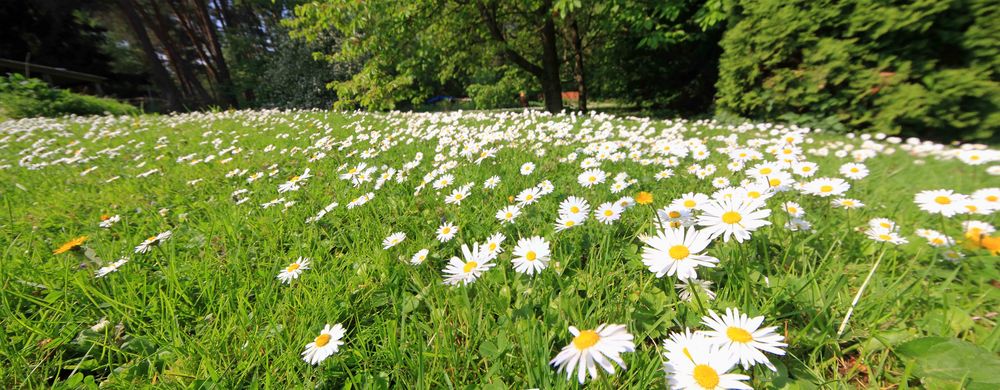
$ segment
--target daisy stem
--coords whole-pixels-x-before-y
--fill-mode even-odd
[[[858,303],[867,286],[871,280],[879,265],[886,251],[881,250],[878,257],[854,298],[851,305],[839,327],[837,334],[838,339],[842,335],[853,313],[854,309]],[[880,244],[880,249],[883,247]]]
[[[693,283],[691,278],[688,278],[686,281],[688,284],[691,293],[694,297],[700,312],[703,316],[706,312],[701,299],[700,291],[695,289],[694,283]]]
[[[942,214],[940,214],[941,227],[942,231],[941,232],[942,234],[947,235],[946,223],[946,219],[944,215]]]

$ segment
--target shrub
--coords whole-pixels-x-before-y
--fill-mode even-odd
[[[12,118],[19,118],[41,116],[53,117],[71,114],[82,115],[101,115],[106,113],[114,115],[127,115],[139,113],[134,106],[112,99],[76,94],[69,91],[52,87],[39,79],[27,78],[20,74],[12,74],[6,77],[0,77],[0,115]]]
[[[510,108],[520,106],[519,95],[521,91],[528,93],[535,84],[532,80],[517,69],[507,67],[500,78],[495,83],[490,83],[483,81],[471,84],[467,87],[467,92],[476,109]]]
[[[755,118],[789,120],[804,124],[839,124],[845,130],[874,131],[942,139],[983,139],[1000,134],[1000,86],[997,73],[1000,69],[1000,50],[996,38],[1000,33],[1000,3],[988,0],[923,0],[912,2],[873,2],[862,0],[740,0],[734,11],[734,18],[721,43],[724,53],[720,61],[717,104],[719,109]]]

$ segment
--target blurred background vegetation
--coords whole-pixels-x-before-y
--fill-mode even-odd
[[[259,107],[434,110],[516,108],[526,105],[549,110],[588,110],[780,121],[840,131],[882,132],[943,140],[996,140],[1000,130],[1000,2],[989,0],[868,1],[864,0],[515,0],[369,0],[6,0],[0,4],[0,72],[23,75],[6,77],[0,93],[0,117],[135,112],[119,102],[82,95],[101,95],[121,100],[146,112]]]

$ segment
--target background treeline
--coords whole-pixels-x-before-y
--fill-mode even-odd
[[[941,139],[994,139],[1000,132],[1000,2],[989,0],[866,1],[862,0],[515,0],[324,0],[12,0],[0,2],[0,57],[106,76],[103,92],[155,111],[240,107],[327,107],[379,109],[427,109],[431,104],[481,108],[519,107],[519,94],[548,110],[577,109],[620,110],[776,120],[846,131],[876,131]]]

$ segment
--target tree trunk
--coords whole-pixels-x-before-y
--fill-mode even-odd
[[[130,28],[139,42],[145,55],[155,84],[166,101],[168,109],[174,111],[180,110],[180,93],[170,77],[169,74],[158,57],[155,49],[147,33],[140,17],[136,12],[137,6],[133,0],[119,0],[119,5]]]
[[[484,23],[491,37],[501,45],[504,57],[515,65],[539,79],[542,86],[546,110],[553,113],[559,112],[563,109],[561,91],[561,84],[559,74],[559,58],[556,45],[556,38],[555,25],[552,16],[552,0],[547,0],[537,14],[544,20],[541,35],[543,50],[542,66],[537,65],[528,60],[511,48],[503,32],[502,24],[497,20],[496,15],[495,3],[476,2]]]
[[[205,0],[194,0],[196,7],[196,11],[205,30],[209,45],[218,75],[217,81],[220,85],[222,103],[226,104],[232,107],[236,107],[236,101],[234,87],[226,60],[222,50],[215,24],[211,20]]]
[[[166,29],[169,23],[161,11],[155,0],[151,4],[154,14],[155,20],[144,13],[141,8],[137,9],[140,15],[146,15],[145,19],[149,21],[148,25],[162,45],[170,63],[175,70],[175,74],[183,87],[187,89],[189,96],[193,96],[195,102],[195,106],[201,106],[207,103],[211,100],[207,92],[189,67],[189,62],[177,48],[178,47]]]
[[[546,0],[542,9],[544,21],[541,33],[541,38],[543,51],[542,62],[543,74],[541,80],[546,110],[551,113],[555,113],[559,112],[563,109],[559,68],[560,63],[557,50],[556,41],[555,23],[552,17],[552,4],[551,0]]]
[[[574,76],[577,86],[579,95],[578,100],[578,109],[584,112],[587,112],[587,92],[584,62],[584,57],[582,39],[579,30],[579,25],[575,16],[571,14],[568,32],[568,40],[573,49],[574,57]]]

